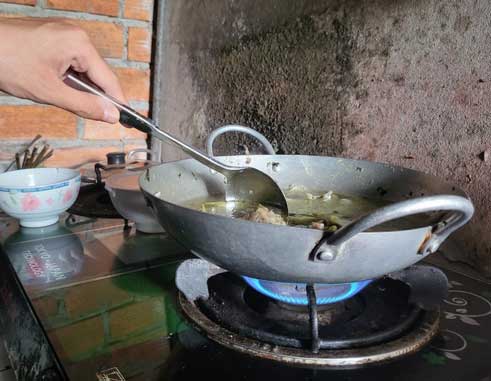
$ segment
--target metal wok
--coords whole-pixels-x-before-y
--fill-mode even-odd
[[[436,250],[449,235],[472,218],[474,207],[463,191],[434,177],[416,171],[379,163],[328,157],[287,155],[219,156],[219,160],[231,165],[242,166],[249,165],[268,173],[284,190],[294,184],[313,191],[332,191],[346,194],[385,199],[395,202],[373,212],[332,233],[300,227],[263,224],[200,212],[184,206],[191,201],[224,194],[224,177],[192,159],[166,163],[148,169],[140,176],[140,187],[160,223],[166,231],[196,255],[232,272],[259,279],[283,282],[314,283],[344,283],[377,278],[412,265]],[[443,211],[440,221],[423,226],[394,231],[369,230],[385,222],[406,216],[433,211]]]

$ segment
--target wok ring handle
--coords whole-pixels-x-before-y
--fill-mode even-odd
[[[471,201],[464,197],[452,195],[439,195],[422,197],[395,203],[379,209],[358,219],[340,229],[333,234],[324,236],[315,247],[312,253],[313,260],[317,261],[328,262],[333,260],[341,253],[346,242],[358,234],[386,222],[408,216],[423,213],[438,211],[449,211],[450,213],[433,227],[431,234],[426,238],[419,249],[418,254],[425,255],[435,252],[448,236],[468,222],[471,218],[474,212],[474,207]]]
[[[207,152],[209,156],[213,157],[213,144],[216,138],[221,135],[228,132],[241,132],[254,137],[262,144],[266,152],[270,155],[275,155],[275,152],[271,144],[264,135],[253,129],[248,127],[237,125],[227,125],[218,128],[212,131],[208,137],[206,142]]]
[[[155,155],[156,154],[149,149],[145,148],[138,148],[129,151],[126,156],[129,163],[131,160],[148,163],[154,163],[153,159]],[[143,159],[133,158],[134,155],[143,152],[147,153],[150,157],[150,159]]]

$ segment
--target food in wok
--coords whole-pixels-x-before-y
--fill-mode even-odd
[[[342,194],[331,191],[312,193],[298,185],[292,185],[285,192],[290,212],[286,219],[276,208],[265,205],[242,202],[227,202],[222,199],[195,200],[189,203],[189,207],[206,213],[242,219],[254,222],[278,225],[285,225],[309,228],[333,232],[362,216],[391,203],[387,200]],[[438,218],[427,213],[422,215],[407,217],[403,220],[397,220],[385,225],[385,229],[415,226],[423,224],[429,220]]]

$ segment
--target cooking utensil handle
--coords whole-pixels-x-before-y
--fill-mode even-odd
[[[128,162],[132,160],[139,161],[147,163],[152,163],[153,161],[154,154],[150,149],[144,148],[136,148],[138,149],[134,149],[128,152],[127,157]],[[137,158],[133,159],[133,156],[138,153],[140,153],[143,152],[147,153],[150,157],[150,159],[139,159]]]
[[[449,235],[469,221],[474,212],[474,207],[471,201],[464,197],[451,195],[443,195],[439,196],[433,196],[421,197],[396,203],[379,209],[343,227],[334,233],[321,239],[313,251],[313,258],[316,260],[330,260],[338,254],[344,244],[359,233],[367,230],[389,221],[417,214],[438,211],[448,211],[452,213],[434,226],[430,236],[424,241],[418,253],[422,255],[426,255],[436,251],[443,242]]]
[[[214,156],[213,149],[213,144],[217,137],[228,132],[241,132],[254,137],[262,144],[267,154],[271,155],[275,155],[275,152],[271,144],[264,135],[253,129],[248,127],[237,125],[227,125],[218,128],[212,131],[208,137],[206,142],[207,152],[209,156]]]
[[[86,91],[103,98],[114,105],[120,112],[120,123],[136,128],[141,131],[159,139],[159,140],[172,142],[195,159],[216,171],[225,175],[231,171],[238,170],[239,168],[225,165],[210,157],[204,153],[181,141],[170,134],[162,130],[150,119],[140,114],[130,107],[119,102],[119,101],[93,86],[78,78],[76,74],[72,73],[68,73],[66,78],[79,87]]]

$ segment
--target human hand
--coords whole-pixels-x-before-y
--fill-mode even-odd
[[[100,97],[77,90],[64,83],[65,75],[68,69],[83,73],[95,84],[107,93],[121,102],[126,103],[124,96],[117,78],[95,49],[86,33],[80,28],[69,23],[44,19],[35,20],[29,19],[11,19],[0,22],[0,89],[15,96],[53,105],[60,107],[86,118],[113,123],[119,122],[119,111],[111,104]]]

